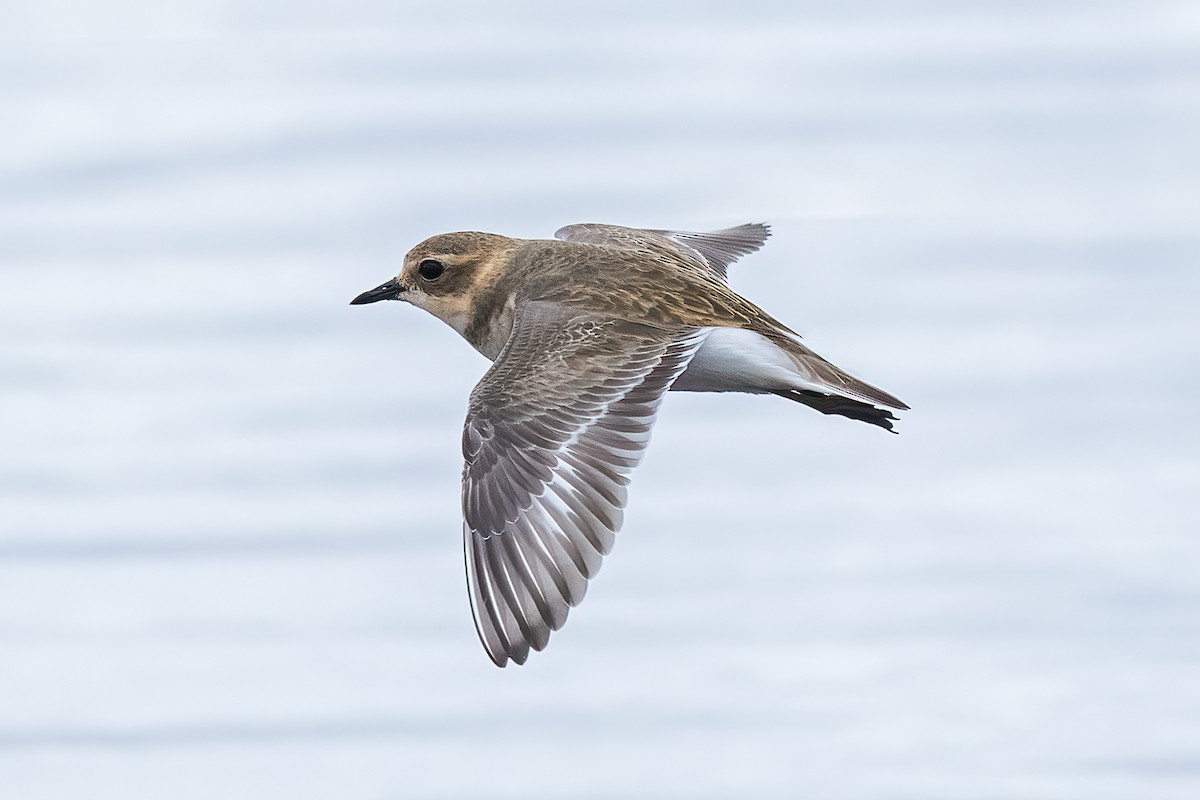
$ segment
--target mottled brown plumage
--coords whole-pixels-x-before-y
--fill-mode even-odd
[[[495,664],[524,663],[530,649],[541,650],[580,600],[621,525],[628,476],[643,454],[662,397],[668,390],[772,393],[835,414],[891,429],[892,410],[907,407],[891,395],[850,376],[803,345],[794,332],[726,285],[728,264],[760,247],[769,234],[764,225],[746,225],[705,234],[585,224],[560,229],[557,240],[519,240],[488,233],[464,232],[434,236],[410,250],[398,277],[354,299],[355,304],[402,298],[440,317],[495,363],[473,391],[463,436],[464,467],[463,486],[464,541],[472,606],[480,638]]]

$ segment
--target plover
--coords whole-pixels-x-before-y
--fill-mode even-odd
[[[462,441],[465,460],[462,489],[466,570],[474,619],[482,644],[496,666],[525,662],[531,649],[541,651],[580,601],[621,526],[629,474],[643,455],[662,398],[668,390],[773,394],[833,414],[892,429],[893,411],[908,409],[898,398],[851,376],[807,348],[796,333],[727,286],[726,270],[733,261],[759,249],[770,234],[767,225],[751,224],[705,233],[580,224],[561,228],[552,240],[526,240],[479,232],[448,233],[429,238],[408,252],[398,276],[350,301],[353,305],[399,299],[425,309],[449,325],[494,363],[471,393]]]

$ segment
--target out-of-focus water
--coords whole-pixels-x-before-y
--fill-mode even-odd
[[[26,3],[0,10],[0,788],[4,798],[961,798],[1200,797],[1200,441],[1193,422],[1200,372],[1200,11],[1193,2],[561,4],[199,2],[163,5]],[[476,642],[463,587],[458,517],[459,435],[467,394],[486,363],[442,323],[398,303],[350,309],[348,299],[392,275],[409,245],[441,230],[480,229],[536,237],[578,220],[704,229],[757,220],[775,224],[768,248],[733,268],[734,284],[805,334],[816,349],[912,404],[896,436],[768,398],[669,396],[615,553],[566,628],[525,667],[495,670]]]

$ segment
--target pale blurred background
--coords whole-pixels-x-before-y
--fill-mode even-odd
[[[1200,6],[1193,2],[406,3],[361,1],[19,2],[0,6],[0,790],[2,798],[913,798],[1200,798],[1200,434]],[[775,225],[769,247],[733,268],[733,284],[803,333],[817,350],[912,404],[896,436],[770,398],[671,395],[613,555],[565,630],[524,668],[494,669],[475,639],[464,588],[459,527],[459,436],[467,395],[487,363],[434,318],[397,303],[351,309],[348,300],[394,274],[407,247],[435,232],[473,228],[536,238],[580,220],[702,230],[761,219]]]

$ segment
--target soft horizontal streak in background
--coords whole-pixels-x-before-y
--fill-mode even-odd
[[[1200,375],[1200,14],[1192,2],[640,3],[136,3],[10,3],[0,15],[0,779],[4,798],[813,797],[848,798],[1193,798],[1200,795],[1199,439],[1192,422]],[[704,229],[754,220],[775,225],[768,247],[732,269],[734,285],[803,332],[818,351],[912,404],[897,437],[768,398],[671,396],[633,489],[627,526],[588,599],[548,650],[520,669],[494,670],[475,641],[463,585],[458,511],[459,433],[468,390],[487,365],[442,324],[405,306],[348,308],[349,298],[393,274],[406,247],[437,231],[471,228],[535,237],[580,220]]]

